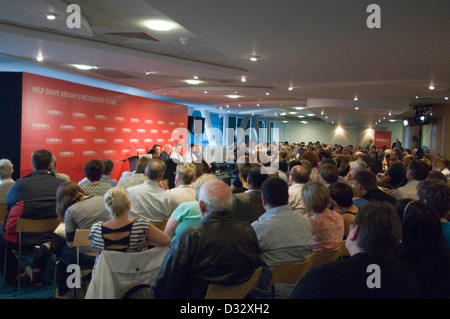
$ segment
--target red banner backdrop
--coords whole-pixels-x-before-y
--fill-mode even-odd
[[[119,161],[135,155],[144,154],[155,144],[177,143],[171,133],[177,128],[187,129],[187,106],[125,94],[32,74],[24,73],[23,78],[21,162],[21,178],[31,172],[31,155],[35,150],[43,148],[52,152],[57,158],[57,167],[58,171],[69,175],[75,183],[84,177],[84,164],[89,160],[95,158],[111,158],[115,163],[112,178],[118,179],[124,170],[129,170],[129,161]]]
[[[391,136],[392,132],[390,131],[375,131],[375,138],[374,145],[377,147],[381,147],[385,145],[389,150],[391,147]]]

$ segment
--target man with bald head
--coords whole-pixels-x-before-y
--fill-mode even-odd
[[[291,207],[300,213],[305,214],[305,206],[303,201],[301,192],[303,185],[309,181],[310,174],[310,170],[305,167],[301,165],[296,165],[291,168],[289,175],[289,198],[288,202]]]
[[[188,228],[174,240],[159,270],[152,287],[152,294],[155,299],[204,299],[210,282],[224,285],[237,284],[247,281],[261,264],[258,241],[255,232],[248,222],[237,220],[230,212],[233,202],[232,194],[229,186],[220,180],[210,180],[202,185],[198,193],[198,199],[202,220],[201,224]]]

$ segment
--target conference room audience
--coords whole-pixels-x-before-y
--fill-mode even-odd
[[[69,275],[66,271],[68,265],[77,263],[77,253],[73,245],[76,230],[90,229],[93,224],[100,221],[106,221],[110,219],[108,212],[101,196],[90,196],[77,184],[73,182],[66,182],[59,185],[56,194],[56,212],[58,216],[63,221],[65,238],[66,244],[62,246],[59,251],[58,276],[58,287],[55,293],[55,298],[72,297],[74,292],[68,287],[66,282]],[[94,265],[96,253],[89,247],[81,247],[79,255],[79,264],[81,269],[91,269]],[[41,254],[43,249],[50,247],[41,244]]]
[[[145,170],[146,179],[142,184],[131,187],[127,189],[130,197],[131,205],[129,213],[130,217],[144,219],[154,222],[160,222],[169,217],[166,205],[164,199],[164,194],[166,190],[160,185],[166,169],[164,162],[158,159],[150,159]]]
[[[406,184],[406,175],[405,168],[402,162],[402,151],[397,148],[391,151],[389,159],[389,167],[383,176],[379,178],[378,182],[380,186],[390,189],[395,189]]]
[[[259,218],[265,211],[261,197],[261,187],[263,183],[268,177],[268,175],[262,171],[262,167],[258,164],[251,164],[247,174],[247,182],[248,190],[242,193],[233,194],[233,199],[232,214],[239,219],[251,223]]]
[[[299,159],[302,160],[306,160],[310,163],[311,167],[311,171],[310,175],[311,181],[315,182],[319,182],[319,174],[318,170],[319,164],[319,158],[316,152],[314,151],[306,151],[301,155]]]
[[[157,299],[204,299],[210,282],[224,285],[246,282],[261,264],[258,241],[254,230],[247,222],[241,221],[233,217],[230,211],[232,207],[232,194],[229,186],[220,180],[212,180],[203,184],[200,189],[198,198],[202,219],[201,224],[189,228],[181,234],[172,244],[159,270],[152,287],[152,295]]]
[[[199,177],[191,184],[196,193],[196,200],[187,202],[180,203],[178,207],[173,211],[166,224],[164,231],[166,233],[172,238],[172,242],[186,229],[201,223],[201,216],[198,199],[197,200],[200,187],[206,182],[213,179],[217,179],[215,175],[211,174],[204,174]]]
[[[447,182],[450,183],[450,171],[448,167],[449,165],[449,161],[446,159],[442,157],[436,160],[436,165],[439,171],[447,178]]]
[[[312,226],[314,238],[314,251],[332,249],[339,247],[344,237],[344,221],[342,216],[338,213],[329,209],[328,207],[331,200],[330,192],[326,186],[321,183],[315,182],[309,182],[302,187],[302,197],[305,204],[305,208]]]
[[[272,291],[270,283],[273,268],[277,263],[300,262],[305,261],[312,253],[314,243],[312,227],[307,217],[294,212],[292,207],[288,203],[289,196],[288,189],[288,185],[280,178],[273,177],[264,181],[261,187],[261,193],[263,205],[266,212],[250,225],[253,227],[258,238],[263,268],[257,287],[251,293],[253,298],[272,298]],[[275,298],[282,299],[290,298],[289,297],[295,285],[289,284],[277,284],[274,288]]]
[[[326,187],[328,187],[337,182],[338,182],[339,178],[338,167],[334,163],[332,164],[321,164],[319,170],[319,182],[323,183]]]
[[[14,171],[13,166],[13,165],[10,160],[6,159],[1,159],[0,162],[0,204],[6,204],[6,196],[10,188],[14,185],[15,181],[12,179],[12,175]]]
[[[93,223],[91,227],[89,237],[93,249],[100,255],[103,250],[111,250],[125,252],[134,252],[146,250],[149,245],[156,246],[166,246],[170,245],[170,237],[165,233],[151,224],[148,220],[131,218],[128,214],[131,206],[130,198],[126,189],[122,187],[116,187],[107,191],[103,198],[104,204],[109,213],[110,220]]]
[[[144,156],[140,156],[137,162],[135,171],[129,176],[127,177],[121,178],[116,186],[118,187],[122,187],[128,189],[128,188],[142,184],[146,180],[145,171],[147,165],[151,159],[150,157]]]
[[[17,180],[7,193],[6,202],[8,213],[0,229],[0,264],[3,265],[6,251],[7,259],[5,279],[8,285],[17,285],[19,279],[22,285],[33,283],[35,285],[42,285],[44,279],[42,275],[46,267],[50,255],[49,253],[33,257],[32,274],[28,275],[24,270],[20,269],[20,278],[17,278],[19,267],[17,259],[11,250],[18,251],[18,234],[16,231],[17,222],[18,218],[41,219],[56,218],[56,192],[59,185],[66,180],[56,178],[51,169],[52,153],[46,149],[35,150],[32,156],[32,164],[33,172],[26,177]],[[64,240],[53,232],[41,233],[26,233],[22,234],[22,243],[24,250],[33,251],[35,246],[39,247],[41,244],[50,242],[52,247],[60,247]],[[1,271],[4,272],[3,266]]]
[[[89,182],[79,184],[83,190],[87,193],[92,196],[103,196],[107,190],[113,187],[110,183],[101,182],[100,180],[102,176],[103,172],[105,168],[104,164],[101,160],[97,159],[92,159],[87,161],[84,167],[84,171],[85,175]]]
[[[448,299],[450,296],[450,251],[445,242],[442,232],[440,218],[434,209],[424,201],[410,201],[406,206],[402,214],[402,225],[403,233],[401,245],[398,253],[399,259],[409,265],[416,275],[418,287],[418,298],[423,299]]]
[[[416,277],[412,269],[393,257],[402,238],[402,226],[396,210],[392,204],[376,202],[368,204],[361,208],[350,228],[350,232],[345,245],[351,257],[318,266],[309,271],[299,282],[291,295],[291,299],[413,299],[418,297]]]

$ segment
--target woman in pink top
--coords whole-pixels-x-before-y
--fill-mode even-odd
[[[329,190],[324,184],[316,182],[311,182],[304,185],[302,189],[302,195],[308,216],[313,228],[314,242],[314,251],[319,250],[324,250],[333,249],[341,245],[344,233],[344,221],[342,216],[338,213],[329,209],[328,207],[331,199]]]

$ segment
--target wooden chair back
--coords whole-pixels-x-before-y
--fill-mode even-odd
[[[345,245],[346,243],[345,239],[341,244],[341,250],[340,257],[346,257],[350,256],[350,254]]]
[[[16,230],[17,233],[32,232],[32,233],[49,232],[54,231],[61,221],[56,217],[55,218],[43,219],[37,219],[19,218],[17,219]]]
[[[75,235],[73,243],[73,247],[90,247],[91,245],[91,243],[88,237],[90,233],[90,229],[81,229],[83,230],[77,229],[75,233]]]
[[[4,220],[4,219],[8,212],[6,204],[0,204],[0,224],[2,224]]]
[[[319,250],[314,252],[312,257],[311,264],[311,269],[322,264],[332,262],[334,261],[340,256],[341,252],[341,246],[336,247],[338,248],[323,250]]]
[[[246,282],[234,285],[209,284],[209,286],[206,294],[205,299],[244,299],[251,290],[255,288],[259,280],[262,271],[262,267],[258,267],[255,271],[250,279]]]
[[[302,262],[292,263],[281,263],[277,264],[273,267],[271,280],[270,283],[272,285],[282,283],[295,283],[299,282],[302,277],[311,269],[311,262],[313,254],[306,260]]]

